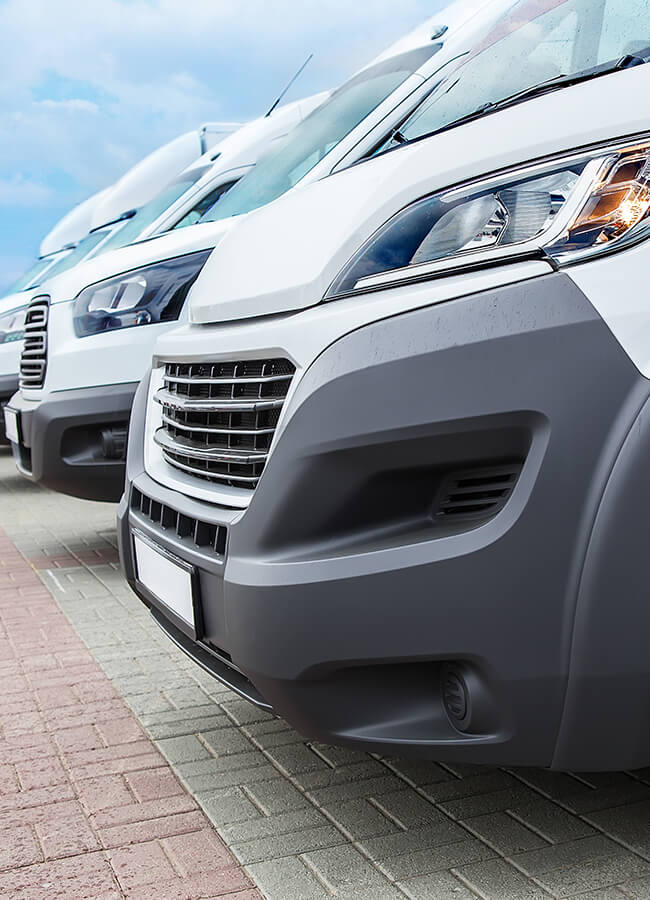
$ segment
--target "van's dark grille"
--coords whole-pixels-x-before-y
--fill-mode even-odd
[[[20,368],[20,388],[34,389],[43,387],[45,379],[47,360],[47,329],[49,316],[50,296],[40,296],[33,299],[28,307],[25,318],[24,339]]]
[[[172,508],[150,498],[133,486],[131,494],[131,509],[138,513],[163,530],[175,533],[178,538],[191,540],[197,548],[210,550],[220,556],[225,556],[227,537],[227,527],[204,522],[178,512]]]
[[[488,519],[494,517],[507,503],[517,483],[523,466],[520,461],[506,464],[462,470],[451,473],[445,479],[438,494],[434,509],[434,516],[438,518],[469,518]]]
[[[162,406],[162,427],[156,432],[155,439],[168,463],[199,478],[213,482],[250,490],[255,488],[264,469],[279,417],[295,371],[293,364],[284,358],[195,364],[166,364],[163,388],[157,392],[155,399]]]

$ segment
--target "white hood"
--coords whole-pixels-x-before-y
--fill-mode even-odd
[[[128,210],[139,208],[150,200],[170,181],[204,152],[199,131],[191,131],[159,148],[137,164],[119,180],[94,209],[90,229],[94,229],[115,220]]]
[[[267,152],[272,148],[273,141],[285,136],[308,115],[329,98],[331,92],[325,91],[309,97],[280,106],[269,116],[263,116],[244,125],[236,132],[226,137],[218,144],[200,157],[185,169],[182,175],[188,175],[197,169],[211,166],[211,170],[204,177],[211,179],[220,172],[234,167],[253,165]]]
[[[76,243],[90,231],[93,213],[96,207],[101,204],[108,195],[111,187],[97,193],[75,207],[59,221],[43,240],[40,247],[39,256],[48,256],[59,251],[68,245]]]
[[[52,304],[71,300],[84,288],[99,281],[119,275],[130,270],[195,252],[213,249],[228,230],[233,220],[222,222],[200,224],[168,233],[134,244],[121,248],[87,260],[45,282],[36,289],[23,295],[28,299],[39,294],[50,294]]]
[[[0,297],[0,316],[13,310],[27,305],[32,295],[31,293],[19,292]]]
[[[382,225],[405,206],[430,193],[514,165],[592,144],[650,130],[650,116],[638,100],[650,87],[650,66],[640,66],[534,99],[362,163],[333,176],[295,190],[267,206],[237,221],[208,261],[192,289],[189,300],[189,321],[199,324],[216,323],[302,309],[319,303],[338,274],[358,249]]]

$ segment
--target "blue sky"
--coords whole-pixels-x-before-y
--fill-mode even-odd
[[[208,120],[247,120],[263,113],[288,79],[311,51],[316,56],[288,98],[294,98],[335,86],[388,45],[444,6],[443,0],[382,0],[352,4],[347,0],[85,0],[0,0],[0,33],[3,37],[0,65],[0,295],[36,256],[42,236],[74,205],[117,179],[123,172],[154,148]]]

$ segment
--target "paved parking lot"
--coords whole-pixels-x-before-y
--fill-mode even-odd
[[[127,704],[135,718],[119,718],[134,729],[133,741],[152,741],[162,775],[141,779],[141,803],[173,798],[196,816],[200,807],[234,857],[217,868],[214,886],[183,881],[183,864],[174,861],[164,829],[174,803],[151,815],[158,825],[130,831],[127,873],[101,896],[145,896],[142,876],[128,874],[158,864],[172,867],[166,881],[146,881],[150,897],[207,898],[229,891],[243,900],[256,896],[247,876],[268,900],[307,900],[336,897],[354,900],[512,898],[580,897],[591,900],[650,899],[650,769],[633,773],[575,775],[529,770],[497,770],[380,758],[305,742],[285,723],[246,704],[198,669],[166,640],[121,578],[117,561],[113,505],[80,502],[33,487],[16,474],[9,455],[0,449],[0,527],[18,549],[71,623],[74,640],[79,636],[105,674],[111,702]],[[0,835],[13,835],[14,848],[4,853],[0,837],[0,869],[14,874],[40,858],[25,849],[0,800]],[[134,799],[133,777],[119,766],[112,772],[110,809],[116,823],[127,822]],[[5,702],[1,707],[0,739],[25,740],[25,747],[38,744],[29,727],[29,712]],[[203,837],[183,853],[200,868],[206,855],[223,853],[203,818],[193,829]],[[0,762],[0,776],[24,792],[19,762]],[[109,838],[96,830],[87,856],[112,858]],[[106,710],[99,703],[96,722],[90,706],[82,726],[106,735]],[[218,872],[226,870],[235,878],[230,888],[217,885]],[[4,882],[15,892],[3,891],[0,871],[0,896],[26,896],[15,891],[21,880]],[[48,887],[41,896],[74,896]],[[29,640],[22,641],[21,652],[30,657]],[[88,802],[81,796],[80,809],[89,815]],[[39,672],[38,660],[30,659],[31,671]],[[27,839],[40,841],[38,828]]]

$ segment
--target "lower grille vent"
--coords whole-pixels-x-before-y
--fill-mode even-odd
[[[458,519],[488,519],[497,515],[504,507],[510,498],[519,478],[523,465],[520,461],[512,463],[452,472],[444,480],[434,507],[435,518]]]
[[[50,300],[49,296],[40,296],[33,299],[29,305],[25,316],[24,339],[20,368],[20,388],[35,389],[43,387],[45,378],[47,358],[47,331]]]
[[[227,536],[227,528],[223,526],[207,523],[182,514],[167,506],[151,499],[134,487],[131,494],[131,509],[142,515],[155,525],[166,531],[174,532],[180,539],[190,539],[198,549],[208,549],[220,556],[225,556]]]

